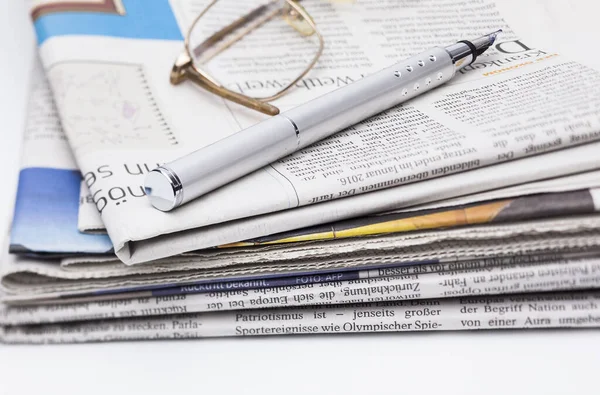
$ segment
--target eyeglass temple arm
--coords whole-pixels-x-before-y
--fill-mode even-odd
[[[259,15],[260,15],[267,6],[262,6],[252,11],[248,14],[241,17],[229,25],[211,35],[203,42],[199,45],[192,49],[192,51],[195,56],[199,56],[206,48],[211,46],[220,41],[225,37],[257,17]],[[233,43],[237,41],[244,36],[248,32],[244,32],[244,34],[234,40],[228,45],[224,48],[222,48],[219,52],[225,49]]]
[[[235,102],[241,105],[268,115],[273,116],[279,114],[279,109],[271,104],[231,91],[211,81],[211,79],[204,75],[193,67],[191,59],[184,53],[178,58],[173,67],[171,72],[170,79],[171,83],[175,85],[180,83],[186,79],[189,79],[210,92],[228,100]]]
[[[264,11],[271,5],[269,4],[265,4],[253,10],[249,13],[239,18],[227,26],[211,35],[203,42],[190,51],[197,57],[207,48],[222,40],[222,39],[236,30],[261,16]],[[277,10],[269,14],[258,20],[256,24],[243,31],[227,43],[214,54],[211,57],[215,56],[242,38],[250,32],[271,19],[280,12]],[[302,33],[297,27],[292,25],[292,27]],[[298,4],[301,0],[295,0]]]

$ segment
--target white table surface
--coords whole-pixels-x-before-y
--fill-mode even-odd
[[[600,393],[600,331],[592,330],[504,331],[367,335],[243,338],[190,341],[167,341],[48,346],[0,346],[0,394],[53,393],[69,394],[152,393],[169,394],[198,393],[254,393],[261,394],[324,393],[328,394],[375,393],[502,394],[514,392],[539,394]],[[33,35],[22,0],[2,0],[0,12],[0,164],[3,174],[2,190],[0,194],[0,229],[8,229],[15,190],[29,76],[33,55]],[[600,8],[595,1],[522,0],[499,2],[510,24],[525,37],[575,58],[590,57],[585,60],[600,69],[600,57],[595,40],[600,38]]]

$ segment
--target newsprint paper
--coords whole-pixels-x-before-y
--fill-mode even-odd
[[[496,46],[445,86],[382,113],[220,189],[171,213],[158,212],[149,205],[141,187],[146,173],[153,168],[223,138],[264,118],[199,90],[189,84],[171,86],[168,79],[171,66],[183,48],[182,39],[202,0],[158,0],[144,3],[143,12],[126,4],[110,18],[92,17],[83,24],[76,13],[65,13],[58,19],[47,13],[33,13],[42,59],[71,148],[119,258],[129,265],[218,245],[303,227],[495,188],[598,168],[597,146],[590,145],[600,138],[600,73],[522,39],[507,26],[492,2],[475,0],[458,3],[450,0],[428,0],[393,9],[380,2],[334,2],[307,0],[302,2],[321,30],[328,44],[318,65],[290,93],[274,103],[283,111],[344,85],[420,51],[502,28],[504,32]],[[282,83],[277,72],[279,49],[290,42],[259,36],[247,48],[226,53],[216,73],[222,84],[259,94],[262,86]],[[265,57],[264,69],[240,68],[227,61],[260,48]],[[293,212],[283,221],[271,221],[271,217],[246,222],[231,221],[311,206],[328,208]],[[498,174],[490,181],[485,170],[501,164],[514,164],[511,172]],[[572,162],[569,172],[561,160],[542,159],[552,151]],[[515,179],[507,175],[529,173],[531,179]],[[347,201],[332,211],[326,203]],[[419,185],[420,194],[411,195],[410,186]],[[380,199],[385,188],[393,199]],[[451,184],[443,181],[463,171]],[[152,15],[154,24],[141,23]],[[409,33],[418,27],[418,36]]]
[[[36,114],[29,119],[13,227],[8,245],[14,254],[0,260],[0,341],[11,343],[50,343],[232,336],[532,328],[600,327],[600,216],[598,212],[600,125],[600,73],[520,38],[507,27],[492,2],[477,0],[462,2],[429,0],[394,8],[380,2],[303,1],[329,44],[316,68],[275,105],[286,110],[421,50],[503,28],[505,33],[493,48],[444,87],[376,116],[218,190],[170,214],[151,209],[141,187],[144,175],[152,168],[260,121],[263,117],[187,85],[171,86],[167,80],[170,67],[182,48],[182,38],[191,20],[208,0],[160,0],[145,2],[108,0],[78,13],[52,7],[50,2],[35,2],[32,13],[45,75],[38,69],[31,101]],[[255,246],[251,238],[383,211],[391,218],[406,212],[512,197],[516,199],[492,204],[511,209],[511,221],[486,221],[486,204],[471,207],[483,220],[465,227],[436,227],[369,237]],[[260,93],[264,87],[285,83],[277,54],[291,40],[258,34],[242,49],[236,48],[219,58],[215,73],[220,81],[245,93]],[[250,50],[265,55],[261,69],[231,60],[246,58]],[[549,215],[525,216],[530,205]],[[417,26],[424,31],[416,39],[411,33]],[[43,216],[44,211],[61,213],[61,217]],[[49,195],[35,196],[36,186]],[[535,194],[571,191],[557,196]],[[50,229],[37,236],[31,229]],[[78,227],[98,234],[80,234]],[[61,187],[45,187],[48,180]],[[459,210],[446,215],[467,215]]]
[[[24,305],[5,306],[0,312],[0,323],[6,325],[122,318],[244,309],[248,310],[278,307],[350,304],[372,302],[409,300],[502,294],[524,293],[600,288],[600,252],[580,256],[520,257],[463,262],[458,262],[453,265],[437,264],[406,266],[361,270],[354,280],[340,280],[344,274],[317,274],[295,277],[288,286],[264,287],[262,279],[200,285],[183,286],[168,290],[158,290],[157,296],[152,296],[153,292],[147,292],[99,296],[89,298],[48,300],[32,306]],[[321,277],[320,282],[313,282],[312,277]],[[449,265],[455,270],[446,270]]]
[[[473,226],[447,230],[414,232],[394,235],[363,238],[359,246],[351,239],[334,240],[322,243],[308,243],[295,248],[276,246],[213,250],[175,257],[147,265],[126,266],[119,262],[94,262],[69,265],[61,264],[55,260],[44,260],[11,255],[1,261],[1,284],[6,293],[1,299],[15,302],[69,296],[94,292],[125,292],[135,289],[147,289],[192,284],[208,280],[225,281],[249,277],[260,278],[298,274],[310,272],[339,271],[378,266],[383,267],[403,265],[407,266],[428,263],[442,263],[451,265],[455,262],[521,256],[597,251],[600,246],[600,215],[591,215],[509,224]]]
[[[281,283],[268,276],[333,271],[376,264],[389,266],[436,262],[448,270],[457,265],[475,264],[474,259],[487,263],[517,255],[520,262],[524,264],[527,254],[562,253],[591,250],[600,246],[599,228],[597,216],[579,217],[467,228],[429,232],[414,232],[394,237],[374,237],[327,243],[313,243],[256,249],[242,248],[199,252],[167,258],[150,265],[125,266],[113,256],[79,256],[66,258],[61,261],[11,256],[2,261],[0,268],[2,286],[7,293],[2,299],[13,302],[39,301],[44,299],[108,291],[112,293],[181,284],[191,289],[197,286],[204,287],[206,282],[229,281],[228,286],[233,286],[232,280],[250,277],[267,289]],[[31,111],[36,111],[28,119],[25,137],[17,207],[22,206],[28,209],[16,211],[11,238],[11,246],[27,247],[27,252],[62,253],[106,251],[108,238],[103,235],[82,235],[77,232],[74,221],[66,222],[65,215],[77,214],[79,177],[57,117],[44,76],[36,69],[31,97]],[[599,171],[569,175],[410,208],[412,210],[457,205],[521,195],[580,190],[576,195],[560,195],[562,215],[599,211],[597,192],[581,190],[600,185]],[[576,150],[595,148],[594,143],[475,170],[473,172],[485,172],[496,182],[519,179],[520,174],[539,176],[540,172],[523,172],[518,164],[535,160],[551,161],[552,166],[539,164],[542,171],[557,171],[556,163],[572,165],[580,158],[594,157]],[[420,185],[433,182],[450,186],[457,174],[404,187],[405,195],[411,190],[419,194]],[[522,211],[531,204],[518,205],[509,204],[516,215],[515,221],[523,221],[531,211]],[[326,205],[338,205],[356,198],[350,198],[304,207],[295,210],[315,210]],[[541,199],[544,195],[537,195],[535,210],[557,211]],[[23,178],[28,179],[32,172],[36,175],[34,189],[23,188]],[[389,189],[376,192],[380,203],[390,196]],[[276,218],[291,214],[289,210],[262,216]],[[66,174],[69,183],[58,188],[54,184]],[[352,278],[348,272],[337,272],[344,278]],[[21,222],[27,225],[17,232],[15,227]],[[151,296],[171,291],[152,291]],[[556,160],[556,155],[563,155],[564,161]],[[259,221],[259,217],[240,221]],[[28,213],[26,219],[17,213]],[[39,185],[47,180],[51,185]],[[28,204],[21,204],[25,196]],[[511,165],[515,172],[507,171]],[[456,178],[454,187],[460,183]]]
[[[80,323],[51,324],[23,326],[8,326],[0,329],[0,338],[7,343],[57,343],[157,339],[180,339],[205,337],[326,334],[377,332],[430,331],[533,328],[600,328],[600,291],[594,291],[561,293],[467,297],[463,298],[396,301],[365,304],[309,306],[305,308],[292,308],[205,313],[92,321]]]

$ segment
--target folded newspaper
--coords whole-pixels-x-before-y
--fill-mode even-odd
[[[600,136],[597,108],[600,103],[600,73],[520,38],[506,24],[491,2],[426,1],[391,8],[385,3],[306,0],[301,2],[318,23],[322,19],[326,46],[319,66],[275,104],[284,110],[353,81],[424,48],[446,44],[499,27],[505,32],[494,47],[447,85],[376,116],[230,184],[169,214],[152,209],[142,190],[144,175],[152,168],[211,143],[259,121],[260,117],[189,86],[171,86],[168,77],[172,64],[183,48],[183,35],[203,2],[189,0],[123,1],[108,0],[100,11],[83,11],[79,3],[52,1],[35,2],[33,15],[41,56],[68,140],[118,257],[127,264],[141,263],[199,249],[383,211],[594,168],[598,159],[586,151]],[[258,38],[231,49],[219,65],[219,81],[228,86],[243,86],[246,80],[265,84],[279,79],[276,71],[265,76],[263,71],[287,42],[271,42],[268,47]],[[258,49],[266,61],[257,71],[245,66],[243,76],[230,60]],[[512,162],[512,176],[493,173],[497,164]],[[550,160],[540,154],[569,150]],[[452,173],[460,173],[449,186],[442,181]],[[406,24],[384,23],[400,16]],[[419,26],[419,35],[410,33],[412,25]],[[334,21],[336,29],[328,29],[327,21]],[[290,215],[268,214],[290,210]]]
[[[153,317],[122,318],[110,320],[96,320],[63,324],[25,325],[4,328],[2,335],[5,341],[13,343],[60,343],[135,340],[177,339],[234,336],[240,336],[359,333],[370,332],[435,331],[489,329],[572,328],[596,328],[600,326],[599,304],[600,292],[593,291],[558,294],[535,294],[420,300],[355,304],[344,306],[332,305],[266,310],[207,313],[178,314]]]
[[[444,87],[381,114],[220,189],[171,213],[159,213],[147,203],[141,186],[144,174],[156,166],[260,121],[261,117],[190,87],[169,85],[167,73],[180,51],[187,26],[206,1],[192,0],[47,1],[32,1],[32,13],[43,65],[34,75],[14,217],[5,257],[0,262],[0,339],[6,342],[40,343],[287,334],[576,327],[600,327],[599,297],[600,273],[600,73],[520,38],[508,28],[491,2],[424,1],[402,7],[370,2],[301,1],[322,29],[327,44],[321,63],[276,104],[284,110],[356,79],[415,52],[500,27],[506,32],[494,49]],[[277,82],[281,75],[246,69],[243,77],[258,85]],[[243,86],[231,62],[224,62],[217,77],[231,86]],[[325,21],[335,21],[335,29],[326,29]],[[242,50],[255,50],[259,39]],[[264,53],[277,54],[277,45]],[[405,24],[389,23],[401,17]]]

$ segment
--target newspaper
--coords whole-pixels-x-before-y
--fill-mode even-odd
[[[595,291],[561,293],[466,297],[447,299],[408,300],[337,306],[314,306],[293,308],[186,314],[56,324],[0,327],[0,340],[7,343],[64,343],[133,340],[147,340],[239,336],[318,334],[381,332],[434,331],[533,328],[600,328],[600,292]]]
[[[33,72],[29,125],[25,138],[20,183],[12,229],[10,251],[14,253],[68,255],[79,253],[91,254],[109,252],[112,246],[107,236],[90,237],[77,234],[72,219],[77,212],[78,189],[80,189],[78,219],[78,229],[99,234],[105,228],[83,181],[79,186],[79,174],[71,158],[46,79],[39,64]],[[525,220],[551,216],[591,213],[600,209],[600,198],[597,187],[600,187],[600,169],[516,186],[434,203],[445,212],[431,213],[431,205],[415,206],[392,213],[361,217],[264,237],[249,241],[234,243],[227,247],[255,244],[316,240],[331,238],[364,236],[374,234],[490,222]],[[95,222],[81,223],[82,218],[95,218]],[[346,199],[330,202],[338,205],[348,203]],[[473,202],[482,202],[480,206],[462,207]],[[38,163],[32,166],[30,158],[37,158]],[[308,210],[314,210],[315,206],[307,206]],[[31,140],[44,143],[31,144]],[[398,214],[409,210],[411,214]],[[499,201],[513,196],[510,200]]]
[[[526,158],[470,171],[468,180],[463,173],[421,182],[338,200],[227,222],[221,224],[163,235],[129,244],[136,247],[130,259],[124,261],[128,264],[148,261],[179,254],[183,251],[192,251],[198,249],[246,239],[262,235],[287,231],[291,228],[300,228],[395,209],[399,207],[410,206],[429,201],[460,196],[484,190],[492,190],[503,186],[519,184],[598,168],[597,152],[600,148],[599,143],[591,143],[586,145]],[[536,169],[525,173],[523,169]]]
[[[324,240],[403,232],[425,229],[434,229],[488,223],[523,221],[541,218],[564,217],[569,215],[588,214],[600,211],[600,188],[527,196],[521,196],[513,199],[486,201],[475,205],[447,206],[441,209],[418,211],[385,213],[338,222],[315,227],[304,228],[293,231],[276,234],[221,246],[219,248],[237,247],[253,245],[278,244],[302,241]],[[600,176],[600,172],[595,172],[597,176]]]
[[[544,198],[551,205],[563,203],[561,197],[564,192],[582,191],[580,195],[574,195],[564,194],[566,200],[571,200],[575,196],[578,203],[571,204],[567,212],[580,209],[579,203],[583,204],[586,208],[592,211],[600,211],[600,170],[593,170],[580,173],[562,176],[540,181],[525,183],[510,187],[500,188],[491,191],[479,193],[398,209],[389,209],[386,213],[369,215],[348,220],[328,224],[312,226],[278,234],[252,239],[256,240],[269,240],[270,243],[285,242],[285,240],[278,240],[276,235],[288,234],[303,235],[303,240],[319,239],[319,234],[311,235],[314,229],[333,228],[354,222],[358,224],[375,218],[384,214],[413,212],[415,216],[418,212],[425,212],[437,209],[447,209],[501,199],[516,198],[542,194],[555,194],[555,197],[551,195]],[[97,211],[85,184],[82,184],[80,202],[78,229],[83,233],[102,234],[106,232],[104,225]],[[275,219],[271,214],[259,216],[266,221],[273,223]],[[346,204],[351,198],[332,202],[336,204]],[[366,235],[357,229],[357,236]],[[236,243],[230,243],[219,247],[236,245]],[[307,206],[310,210],[314,210],[316,206]],[[371,192],[372,196],[381,192]],[[534,210],[530,215],[536,215]]]
[[[10,256],[0,266],[2,286],[8,293],[7,300],[37,299],[89,292],[122,291],[134,288],[155,287],[184,283],[193,284],[198,281],[236,278],[240,276],[264,276],[303,272],[308,273],[329,271],[378,263],[386,265],[432,262],[443,263],[504,256],[592,249],[598,246],[596,218],[578,218],[565,221],[561,219],[506,226],[489,226],[450,232],[445,231],[409,234],[392,240],[398,248],[390,254],[389,245],[382,254],[377,248],[378,239],[359,239],[339,244],[313,243],[295,244],[293,248],[237,249],[229,251],[198,252],[161,260],[152,265],[126,267],[113,256],[100,257],[84,256],[70,258],[59,261]],[[27,137],[23,154],[23,168],[35,167],[58,170],[66,167],[71,174],[75,165],[70,161],[65,166],[61,164],[69,153],[55,115],[44,78],[38,71],[31,97],[35,100],[37,113],[28,119],[36,126],[36,139]],[[49,185],[42,195],[38,189],[29,189],[28,199],[33,207],[47,207],[42,211],[34,211],[31,224],[39,236],[28,240],[36,242],[50,239],[49,245],[56,251],[82,251],[82,243],[72,241],[73,224],[61,217],[54,221],[55,212],[64,213],[64,199],[72,214],[72,196],[46,199],[47,194],[62,193]],[[534,193],[567,191],[596,185],[598,180],[597,172],[592,171],[466,197],[458,203],[505,196],[517,196],[521,193]],[[594,192],[580,193],[559,202],[561,214],[591,212],[595,201]],[[503,167],[542,157],[533,157],[479,170],[495,169],[499,177],[494,182],[516,178]],[[328,204],[338,204],[355,198],[349,198],[301,208],[313,210]],[[592,144],[547,154],[551,156],[583,148],[594,148]],[[590,155],[565,155],[564,158],[590,158]],[[47,228],[58,221],[64,229]],[[515,165],[516,175],[524,172]],[[344,250],[343,254],[336,253],[338,246]],[[32,145],[27,139],[40,142]],[[543,166],[545,172],[550,166]],[[394,198],[386,195],[393,202]]]
[[[57,262],[24,257],[10,256],[0,262],[1,284],[6,294],[2,299],[6,301],[19,301],[111,290],[125,291],[134,288],[156,286],[163,287],[209,279],[217,280],[245,276],[263,276],[315,271],[364,267],[370,265],[412,265],[426,263],[444,263],[486,258],[598,251],[600,244],[600,216],[595,215],[507,224],[484,225],[436,231],[423,231],[354,239],[343,239],[320,242],[303,243],[299,245],[279,245],[205,251],[174,257],[148,265],[127,266],[117,261],[85,263],[58,266]]]
[[[222,138],[262,118],[190,87],[170,87],[167,75],[182,46],[182,35],[193,16],[191,0],[156,1],[145,3],[143,16],[135,7],[111,18],[93,14],[82,24],[77,13],[47,10],[34,16],[41,56],[47,71],[62,122],[77,161],[119,258],[129,265],[197,249],[386,210],[371,202],[371,191],[432,179],[470,170],[455,181],[451,192],[436,180],[422,191],[429,200],[415,199],[412,204],[428,202],[434,196],[450,197],[492,189],[480,171],[487,166],[592,142],[599,138],[599,121],[594,111],[600,101],[599,73],[518,38],[503,21],[491,2],[422,1],[409,7],[390,7],[382,3],[326,3],[308,0],[302,3],[317,21],[333,20],[346,30],[344,44],[326,47],[322,63],[291,92],[275,104],[285,110],[421,50],[501,27],[506,32],[495,48],[446,86],[379,115],[218,190],[169,214],[157,212],[146,201],[141,186],[144,174],[153,167]],[[334,215],[322,217],[320,211],[295,211],[287,222],[237,223],[231,221],[360,194],[364,194],[363,212],[356,212],[350,203]],[[547,159],[538,168],[549,177],[597,168],[597,157],[583,147],[568,154],[583,168],[560,174],[543,168],[554,161]],[[376,23],[393,17],[395,12],[419,26],[420,36],[408,35],[396,24]],[[239,83],[239,74],[224,66],[218,78],[226,83]],[[149,15],[157,16],[152,28],[136,21]],[[351,52],[365,61],[358,64],[339,57]],[[505,178],[502,187],[525,181]],[[334,39],[332,30],[324,29],[325,41]],[[394,194],[404,195],[405,186],[394,189]],[[243,78],[256,77],[251,69]],[[471,190],[456,187],[467,183]],[[371,138],[376,129],[378,139]],[[318,168],[309,164],[319,162]]]
[[[49,300],[40,305],[24,306],[8,306],[0,313],[0,324],[8,325],[163,315],[228,310],[245,310],[280,307],[353,304],[357,303],[489,295],[551,291],[570,291],[600,287],[600,257],[589,257],[576,259],[549,259],[534,263],[507,263],[496,266],[483,265],[479,262],[466,262],[462,265],[454,265],[457,269],[450,271],[443,271],[443,264],[407,266],[364,270],[354,280],[340,280],[340,274],[324,275],[329,281],[313,283],[308,276],[296,278],[294,283],[285,286],[262,287],[262,280],[215,284],[200,286],[184,286],[165,292],[156,292],[157,296],[152,296],[153,292],[122,294],[92,297],[87,300]]]

